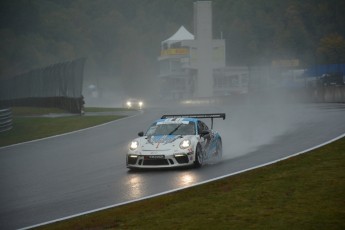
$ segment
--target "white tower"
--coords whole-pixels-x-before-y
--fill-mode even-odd
[[[175,99],[192,98],[201,98],[212,97],[214,94],[214,70],[225,68],[225,41],[222,39],[213,39],[212,22],[212,5],[211,1],[199,1],[194,3],[194,35],[188,32],[183,26],[172,36],[161,43],[161,54],[158,60],[160,63],[160,72],[159,76],[161,85],[161,93],[162,97]]]
[[[196,51],[196,56],[197,78],[197,86],[196,97],[211,97],[213,94],[212,90],[213,86],[213,63],[212,54],[213,51],[212,46],[212,5],[211,1],[199,1],[194,3],[194,32],[196,43],[197,50]]]

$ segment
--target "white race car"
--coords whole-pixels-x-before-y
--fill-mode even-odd
[[[135,139],[130,143],[128,152],[126,158],[126,166],[131,169],[140,168],[161,168],[185,166],[190,166],[201,167],[206,160],[212,158],[220,159],[222,155],[222,140],[219,134],[213,130],[213,118],[221,118],[225,119],[225,113],[220,113],[216,114],[195,114],[173,115],[163,115],[162,118],[154,122],[145,133],[141,132],[138,133],[139,137]],[[201,119],[210,117],[211,121],[211,130]]]
[[[144,104],[142,100],[131,98],[127,100],[126,100],[124,104],[124,107],[130,109],[139,109],[139,110],[143,109]]]

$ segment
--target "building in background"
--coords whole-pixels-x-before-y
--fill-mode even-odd
[[[182,26],[169,38],[161,42],[161,53],[158,59],[160,68],[160,72],[158,77],[160,85],[160,95],[161,99],[169,99],[181,101],[203,101],[212,97],[232,97],[236,99],[240,99],[250,97],[254,98],[258,95],[271,95],[275,93],[287,98],[299,98],[295,95],[301,95],[299,99],[307,97],[304,89],[316,88],[320,81],[323,81],[323,85],[338,86],[340,81],[344,84],[345,74],[340,64],[324,66],[319,66],[305,70],[301,68],[299,59],[294,58],[288,59],[280,59],[272,60],[272,64],[244,66],[226,66],[225,45],[225,41],[222,37],[219,39],[213,39],[212,22],[212,1],[198,1],[194,3],[194,9],[193,34]],[[328,88],[326,89],[333,92],[329,93],[316,93],[327,99],[317,99],[319,100],[338,101],[343,100],[340,91]],[[336,98],[332,100],[328,98]]]
[[[249,78],[249,71],[248,67],[243,66],[239,66],[237,67],[228,67],[215,69],[213,72],[213,80],[214,78],[213,87],[213,95],[219,97],[223,96],[238,95],[248,94]]]
[[[160,69],[159,77],[160,85],[161,97],[165,99],[205,98],[214,96],[216,94],[215,87],[215,79],[219,78],[219,73],[225,73],[220,70],[225,68],[225,39],[213,39],[212,22],[212,5],[211,1],[199,1],[194,3],[194,35],[181,25],[178,31],[169,38],[161,42],[161,53],[158,58]]]

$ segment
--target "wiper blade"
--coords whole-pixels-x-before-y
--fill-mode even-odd
[[[175,129],[171,131],[168,135],[171,135],[179,129],[180,126],[181,128],[182,124],[179,124]]]

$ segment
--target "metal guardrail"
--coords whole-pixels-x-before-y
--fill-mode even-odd
[[[8,130],[12,129],[13,121],[12,116],[12,112],[10,108],[6,108],[8,109],[0,109],[0,132],[8,131]]]

